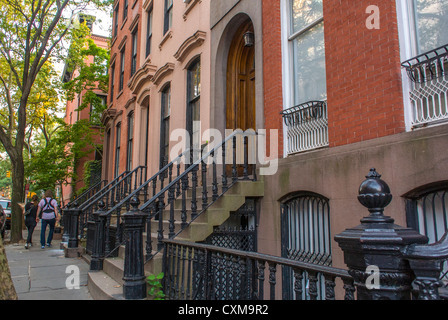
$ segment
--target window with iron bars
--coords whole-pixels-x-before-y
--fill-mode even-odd
[[[447,181],[427,187],[424,191],[412,194],[406,198],[406,210],[407,226],[416,230],[421,234],[426,235],[429,239],[429,244],[439,241],[448,229],[448,181]],[[443,266],[443,270],[441,276],[441,280],[443,281],[445,290],[447,290],[448,284],[448,264],[446,260]]]
[[[332,266],[330,220],[330,213],[329,200],[322,196],[314,193],[306,192],[301,192],[288,197],[283,203],[281,207],[281,237],[282,257],[299,261],[321,265]],[[293,288],[293,273],[290,268],[284,267],[282,275],[283,299],[288,300],[296,298]],[[304,288],[302,295],[302,300],[309,300],[309,280],[308,275],[304,272],[302,282],[302,288]],[[325,299],[325,281],[322,275],[318,275],[318,299]]]

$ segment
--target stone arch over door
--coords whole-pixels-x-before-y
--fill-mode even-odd
[[[245,62],[253,67],[248,72],[242,72],[250,78],[249,82],[252,87],[245,86],[251,91],[249,96],[252,95],[252,106],[250,117],[253,123],[245,126],[254,128],[264,128],[263,99],[262,70],[262,33],[261,8],[253,2],[243,1],[234,8],[216,24],[212,26],[212,61],[211,121],[210,125],[224,133],[225,129],[239,126],[234,123],[227,125],[227,118],[228,106],[233,108],[238,111],[238,100],[236,106],[228,101],[230,92],[238,92],[236,87],[237,81],[237,75],[235,69],[233,76],[233,87],[230,91],[228,80],[229,74],[229,64],[240,71],[244,68]],[[253,32],[254,38],[254,46],[245,48],[241,46],[242,37],[247,30]],[[229,59],[232,54],[234,59]],[[246,110],[243,106],[242,110]]]

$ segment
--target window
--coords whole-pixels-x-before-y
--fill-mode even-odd
[[[191,146],[195,149],[199,149],[201,143],[200,120],[200,102],[201,80],[201,69],[200,60],[198,59],[188,68],[187,83],[187,130],[190,135]]]
[[[116,139],[115,158],[115,164],[114,177],[116,178],[120,174],[119,169],[120,161],[120,157],[121,131],[121,123],[118,123],[116,127]]]
[[[172,24],[172,18],[173,4],[173,0],[165,0],[165,5],[164,24],[164,30],[163,34],[164,34],[171,28]]]
[[[160,143],[160,168],[163,168],[167,163],[168,165],[169,147],[170,122],[170,105],[171,89],[169,84],[162,90],[161,109],[161,120]]]
[[[292,73],[293,92],[292,93],[294,106],[302,103],[314,100],[324,100],[326,97],[326,81],[325,58],[324,29],[322,0],[289,0],[290,8],[289,7],[290,18],[288,39],[291,55],[290,62]]]
[[[331,249],[330,216],[329,200],[317,194],[305,192],[301,192],[289,198],[282,204],[281,221],[281,237],[282,257],[299,261],[327,266],[331,266],[332,262]],[[283,299],[293,299],[295,294],[292,289],[292,270],[288,269],[285,273],[283,280]],[[318,279],[318,297],[325,299],[325,282],[322,275]],[[303,300],[309,299],[308,292],[308,277],[305,272],[302,287],[307,289],[303,291]]]
[[[287,21],[283,30],[283,40],[285,56],[284,71],[284,88],[285,104],[283,114],[284,122],[285,154],[288,155],[328,146],[328,120],[326,108],[326,76],[323,9],[322,0],[282,0],[285,7],[282,14],[283,19]]]
[[[90,120],[91,124],[96,125],[100,125],[101,123],[101,119],[102,113],[107,107],[107,96],[105,95],[100,94],[96,94],[100,101],[99,106],[98,103],[95,107],[91,102],[90,107]]]
[[[125,47],[123,47],[123,49],[121,51],[121,61],[120,70],[119,87],[119,91],[120,93],[123,89],[124,83],[124,79],[125,61]]]
[[[115,38],[118,34],[118,18],[119,6],[118,3],[114,11],[114,36]]]
[[[412,45],[415,51],[412,55],[415,56],[442,46],[448,44],[448,33],[445,31],[448,30],[448,2],[445,0],[406,0],[409,17],[409,25]]]
[[[123,21],[125,21],[126,17],[127,19],[128,7],[128,0],[126,0],[124,1],[123,16]]]
[[[147,13],[148,15],[147,25],[146,48],[146,58],[151,52],[151,48],[152,32],[153,14],[153,7],[151,6]]]
[[[429,244],[432,244],[440,240],[448,230],[448,190],[447,181],[420,188],[423,191],[410,195],[406,200],[406,215],[407,225],[417,231],[421,234],[426,235],[429,239]],[[442,269],[441,278],[445,286],[448,284],[448,261],[444,261]]]
[[[114,92],[115,76],[115,62],[111,67],[111,75],[110,92],[110,101],[112,102],[114,98]]]
[[[448,121],[448,80],[446,76],[446,71],[448,67],[448,35],[446,31],[448,27],[448,2],[444,0],[397,0],[400,26],[400,47],[403,61],[402,65],[407,72],[403,74],[404,84],[404,95],[409,102],[406,112],[407,130]]]
[[[138,37],[137,39],[138,28],[136,27],[134,32],[132,34],[132,51],[131,70],[131,77],[136,72],[137,64],[137,45]]]
[[[134,125],[134,115],[132,112],[128,117],[128,132],[127,151],[127,161],[126,170],[131,172],[132,168],[132,163],[133,145]]]

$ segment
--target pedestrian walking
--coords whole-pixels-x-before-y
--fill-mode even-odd
[[[33,196],[30,203],[29,201],[25,206],[24,215],[25,225],[28,231],[28,233],[27,240],[25,245],[25,249],[27,249],[32,246],[32,236],[35,228],[37,224],[36,217],[37,219],[37,214],[39,202],[39,199],[37,195],[33,195]]]
[[[40,201],[38,207],[36,222],[42,219],[40,240],[41,242],[41,248],[44,249],[46,244],[50,248],[56,223],[60,221],[60,215],[58,211],[57,205],[57,201],[52,198],[52,191],[48,189],[45,193],[45,198]],[[46,243],[45,240],[46,229],[49,225],[49,232],[48,237]]]

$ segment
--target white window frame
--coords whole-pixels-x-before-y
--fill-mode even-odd
[[[324,17],[319,18],[304,28],[291,35],[291,23],[290,19],[291,15],[290,0],[280,0],[281,26],[281,33],[282,65],[282,76],[283,98],[283,110],[289,109],[295,105],[294,100],[294,70],[293,55],[294,57],[293,48],[293,39],[324,21]],[[283,124],[283,157],[288,157],[288,128]],[[324,27],[325,29],[325,22]]]
[[[417,38],[416,40],[417,34],[414,7],[414,1],[406,0],[396,0],[397,16],[399,38],[400,56],[401,62],[403,62],[419,55],[418,49]],[[405,68],[402,68],[401,72],[402,74],[402,79],[403,99],[404,109],[405,127],[406,131],[412,131],[413,129],[412,125],[413,117],[411,99],[410,93],[412,89],[409,77]]]

